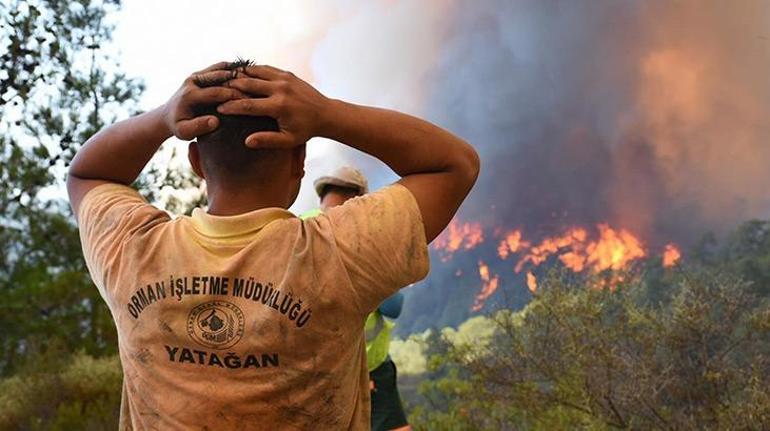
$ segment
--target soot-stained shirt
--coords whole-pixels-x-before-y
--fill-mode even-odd
[[[315,218],[303,221],[280,208],[269,208],[229,217],[212,216],[197,208],[190,217],[173,218],[146,202],[134,189],[110,183],[95,188],[84,197],[78,215],[81,240],[87,266],[116,323],[124,378],[120,430],[207,429],[211,430],[316,429],[330,430],[369,429],[370,397],[363,326],[366,316],[398,289],[425,277],[429,266],[425,234],[416,201],[406,187],[396,184],[366,196],[356,198]]]

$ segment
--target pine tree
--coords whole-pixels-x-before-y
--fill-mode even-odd
[[[0,127],[0,295],[0,376],[53,366],[79,349],[96,356],[115,352],[117,343],[111,316],[90,279],[82,257],[77,230],[68,204],[62,195],[65,172],[78,147],[103,126],[136,112],[136,103],[143,87],[140,81],[128,77],[116,69],[114,55],[108,50],[113,28],[108,19],[120,6],[119,0],[46,1],[0,0]]]

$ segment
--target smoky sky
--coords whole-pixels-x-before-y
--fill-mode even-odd
[[[459,4],[452,12],[442,45],[434,55],[435,65],[427,80],[427,117],[464,137],[478,149],[482,158],[482,175],[460,215],[504,227],[523,227],[537,235],[549,234],[567,225],[606,222],[633,230],[653,244],[671,240],[690,244],[707,231],[721,232],[746,219],[770,216],[770,12],[770,2],[760,1],[541,1],[486,0]]]

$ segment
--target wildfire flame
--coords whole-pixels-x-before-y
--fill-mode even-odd
[[[675,265],[679,261],[681,257],[681,253],[677,247],[673,244],[667,244],[665,247],[662,258],[662,263],[665,268],[671,267]]]
[[[580,249],[585,241],[587,234],[584,229],[579,228],[572,229],[565,234],[559,237],[549,238],[545,238],[539,245],[532,247],[526,255],[520,259],[515,268],[515,272],[520,272],[525,264],[529,262],[536,266],[546,261],[549,256],[554,254],[565,247],[572,246],[575,251]],[[582,269],[583,262],[575,262],[575,265]]]
[[[501,259],[506,259],[509,254],[515,253],[519,251],[519,249],[529,247],[530,243],[522,240],[522,234],[520,230],[515,230],[508,233],[503,240],[499,243],[498,248],[498,254]]]
[[[479,275],[483,283],[481,291],[477,294],[473,305],[471,309],[473,311],[477,311],[482,308],[487,298],[493,294],[497,290],[499,283],[499,275],[490,276],[489,266],[479,259]]]
[[[444,263],[450,260],[454,253],[461,249],[470,250],[481,244],[484,240],[483,230],[480,223],[470,222],[472,223],[463,223],[453,220],[448,226],[432,243],[432,247],[441,253],[441,259]]]
[[[602,279],[596,287],[614,289],[617,284],[623,282],[623,276],[617,273],[627,268],[634,262],[647,256],[643,242],[631,232],[623,228],[615,229],[606,224],[598,224],[594,232],[582,227],[567,228],[562,234],[544,238],[536,243],[525,240],[522,231],[517,229],[506,231],[500,229],[493,231],[492,236],[500,238],[496,248],[497,255],[501,260],[516,259],[513,271],[520,274],[525,268],[535,268],[552,258],[558,260],[565,267],[576,273],[602,274]],[[474,249],[485,241],[484,231],[479,222],[461,222],[453,220],[445,231],[431,245],[438,252],[443,263],[449,261],[457,251]],[[500,276],[491,273],[488,265],[484,261],[478,260],[478,269],[481,287],[471,308],[472,312],[483,308],[485,302],[500,286]],[[664,267],[671,267],[681,259],[681,251],[673,244],[667,244],[662,255]],[[526,273],[526,285],[532,294],[538,290],[537,276],[529,269]],[[458,268],[454,275],[459,278],[463,272]]]
[[[641,242],[632,234],[624,229],[616,231],[606,225],[600,224],[598,226],[600,233],[600,239],[596,242],[589,244],[587,248],[587,262],[594,272],[597,273],[608,269],[617,270],[625,268],[629,263],[646,255]]]
[[[529,290],[532,294],[535,294],[537,289],[537,279],[533,273],[528,271],[527,276],[527,286]]]
[[[600,237],[594,241],[588,240],[588,235],[586,230],[582,228],[575,228],[568,230],[564,235],[543,239],[538,245],[531,248],[516,264],[514,271],[519,274],[527,263],[537,266],[544,262],[551,256],[556,255],[563,265],[575,272],[581,272],[588,267],[595,274],[609,269],[614,270],[619,270],[627,267],[629,263],[646,255],[641,241],[625,229],[615,230],[604,224],[597,225]]]

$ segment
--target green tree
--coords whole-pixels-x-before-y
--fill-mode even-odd
[[[411,420],[417,429],[497,430],[502,429],[766,429],[770,424],[770,301],[754,296],[753,284],[720,269],[684,269],[665,279],[670,299],[656,304],[649,303],[649,283],[637,277],[614,290],[590,288],[592,282],[579,282],[556,272],[542,282],[538,296],[521,312],[502,311],[493,316],[497,329],[489,342],[468,342],[481,333],[476,325],[470,334],[447,334],[440,340],[433,340],[430,372],[421,388],[422,402],[412,411]]]
[[[54,371],[42,371],[30,374],[17,375],[0,381],[0,430],[91,430],[98,431],[116,429],[120,406],[122,375],[117,355],[96,359],[79,351],[57,367]]]
[[[764,297],[770,296],[770,220],[752,220],[743,224],[729,236],[723,255],[724,260],[731,271],[741,274],[748,280],[752,281],[752,290],[756,295]]]
[[[0,429],[116,429],[122,377],[117,354],[117,336],[110,313],[90,279],[81,252],[78,232],[69,206],[62,194],[66,169],[80,145],[101,128],[121,118],[138,113],[137,100],[143,89],[141,81],[127,77],[118,67],[109,45],[113,26],[110,20],[121,5],[119,0],[79,0],[75,1],[33,0],[0,0]],[[177,189],[196,187],[198,182],[189,171],[182,172],[153,163],[140,178],[141,190],[150,201],[158,202],[164,185]],[[193,203],[171,197],[164,200],[165,207],[175,212],[187,212],[204,200],[200,192]]]
[[[3,0],[0,4],[0,109],[0,252],[0,334],[0,375],[7,375],[42,361],[41,356],[50,355],[54,358],[80,348],[93,355],[115,352],[116,338],[110,315],[89,278],[81,255],[78,235],[66,201],[50,197],[62,188],[65,170],[79,145],[106,124],[135,111],[135,103],[142,89],[141,83],[115,70],[115,62],[107,49],[112,29],[107,17],[120,6],[118,1],[39,1]]]

